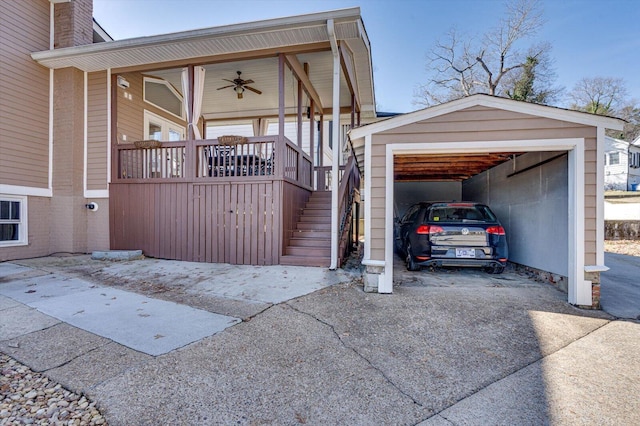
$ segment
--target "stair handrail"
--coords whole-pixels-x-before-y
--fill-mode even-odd
[[[355,199],[359,197],[360,180],[361,178],[354,153],[348,158],[344,173],[340,181],[338,192],[338,209],[340,221],[339,224],[339,239],[338,241],[339,249],[338,253],[339,263],[343,261],[344,251],[339,248],[346,248],[345,242],[349,237],[348,233],[349,229],[347,225],[350,221],[352,217],[352,207]]]

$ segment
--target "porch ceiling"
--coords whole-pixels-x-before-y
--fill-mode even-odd
[[[498,165],[513,158],[514,153],[476,153],[472,154],[428,154],[395,155],[394,160],[394,180],[399,181],[462,181]]]
[[[278,116],[278,59],[274,57],[260,59],[203,65],[205,69],[205,83],[202,110],[203,117],[208,120]],[[309,63],[309,77],[325,108],[332,108],[332,56],[330,50],[296,55],[299,63]],[[218,88],[231,84],[223,79],[232,80],[237,77],[236,71],[242,71],[242,79],[250,79],[254,81],[250,86],[261,91],[260,95],[247,90],[243,94],[243,99],[238,99],[236,93],[230,88],[218,90]],[[144,74],[166,80],[181,93],[181,67],[172,69],[144,72]],[[297,85],[290,73],[286,73],[285,86],[286,105],[291,106],[296,105],[297,95]],[[349,106],[351,101],[345,76],[341,80],[341,105]],[[304,105],[309,105],[307,100]],[[295,113],[292,108],[290,113]]]

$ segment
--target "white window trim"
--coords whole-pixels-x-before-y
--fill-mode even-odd
[[[174,130],[181,134],[182,140],[186,140],[186,131],[185,127],[152,112],[144,109],[144,135],[145,139],[151,139],[149,132],[149,123],[152,122],[160,125],[162,129],[162,141],[169,141],[168,135],[170,130]]]
[[[154,106],[154,107],[182,120],[185,120],[184,99],[182,95],[169,83],[165,80],[157,78],[151,77],[143,77],[143,98],[144,102]],[[165,109],[153,102],[146,99],[146,82],[151,82],[164,85],[179,99],[182,104],[181,110],[181,114],[177,115],[174,113]]]
[[[24,196],[17,196],[0,194],[0,201],[16,201],[20,202],[20,213],[19,234],[20,238],[19,240],[5,241],[0,241],[0,248],[22,246],[28,245],[28,205],[27,203],[28,197]]]
[[[386,145],[386,172],[385,176],[386,188],[385,213],[385,255],[384,278],[379,281],[378,293],[393,293],[393,242],[394,164],[393,159],[395,154],[433,153],[461,153],[503,151],[568,151],[569,227],[569,241],[568,300],[570,304],[592,306],[591,282],[584,279],[585,266],[584,261],[584,246],[585,242],[584,219],[584,138],[570,138],[566,139],[495,141],[484,141],[453,143],[448,142],[438,143],[391,143]]]

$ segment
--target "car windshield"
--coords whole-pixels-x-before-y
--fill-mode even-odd
[[[435,222],[496,222],[497,220],[488,207],[481,205],[475,205],[471,204],[467,205],[457,204],[459,205],[453,204],[449,205],[441,205],[433,206],[429,212],[428,221]]]

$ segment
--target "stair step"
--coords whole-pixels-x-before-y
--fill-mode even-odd
[[[320,240],[325,239],[329,239],[330,241],[331,235],[330,230],[307,230],[297,229],[295,230],[291,230],[289,234],[291,238],[300,238]]]
[[[331,209],[323,208],[306,208],[304,209],[303,210],[303,215],[318,216],[331,216]]]
[[[280,259],[280,265],[303,266],[328,267],[330,266],[330,257],[311,257],[303,256],[287,255],[283,255]]]
[[[324,202],[308,201],[305,206],[305,209],[312,209],[331,210],[331,203],[329,202]]]
[[[308,238],[292,237],[289,242],[289,247],[330,247],[330,238]]]
[[[302,230],[325,231],[330,231],[331,229],[331,223],[324,223],[302,222],[298,222],[297,227],[298,230]]]
[[[331,223],[331,216],[325,216],[307,215],[306,212],[300,218],[299,223]]]
[[[285,254],[288,255],[302,256],[311,257],[327,257],[331,255],[331,251],[329,247],[325,248],[299,247],[288,246],[285,250]]]

